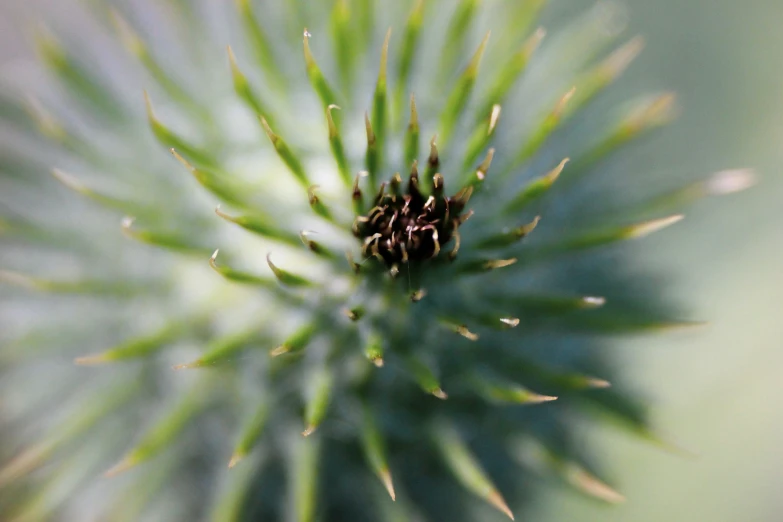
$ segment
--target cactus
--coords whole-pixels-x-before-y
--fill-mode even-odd
[[[610,504],[623,499],[576,442],[582,415],[608,419],[655,444],[670,446],[649,423],[643,403],[620,388],[608,361],[595,349],[607,335],[655,332],[699,323],[680,320],[655,290],[628,292],[625,259],[600,257],[592,250],[648,235],[680,221],[682,207],[703,196],[741,190],[753,179],[749,171],[727,171],[621,206],[605,191],[590,193],[584,178],[622,146],[669,122],[676,112],[672,93],[635,100],[616,116],[591,113],[589,105],[614,82],[642,49],[639,37],[620,44],[609,4],[598,4],[545,44],[545,31],[534,24],[545,0],[506,3],[345,0],[326,2],[237,0],[236,4],[89,2],[90,50],[43,28],[36,36],[37,49],[56,90],[33,85],[3,95],[0,114],[14,141],[0,152],[3,194],[0,229],[8,254],[0,270],[4,307],[19,311],[7,321],[0,358],[4,406],[0,472],[0,510],[16,522],[61,518],[115,520],[487,520],[520,514],[534,477],[555,480]],[[591,116],[587,140],[568,133],[582,113]],[[599,210],[586,208],[585,199],[599,199]]]

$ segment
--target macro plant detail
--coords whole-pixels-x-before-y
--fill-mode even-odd
[[[96,41],[117,47],[99,59],[46,28],[35,37],[42,63],[58,88],[11,93],[0,104],[0,116],[19,146],[0,151],[0,169],[15,198],[1,201],[0,232],[12,248],[0,272],[9,303],[31,311],[16,318],[0,354],[3,386],[16,391],[1,422],[13,434],[0,454],[0,510],[20,522],[68,513],[115,520],[483,520],[520,511],[534,475],[612,504],[624,500],[573,442],[581,416],[595,413],[658,445],[671,446],[651,428],[643,404],[616,387],[612,368],[589,349],[608,334],[635,334],[688,326],[651,296],[618,292],[606,281],[622,274],[588,261],[594,250],[661,230],[682,220],[681,208],[701,197],[743,190],[753,179],[748,171],[726,171],[593,217],[571,213],[588,175],[628,143],[668,123],[676,113],[674,95],[665,93],[635,101],[614,120],[601,113],[584,144],[567,133],[619,77],[642,49],[640,37],[619,43],[615,4],[601,3],[581,16],[548,48],[546,32],[534,24],[546,1],[497,3],[475,0],[385,3],[370,0],[235,2],[234,9],[170,0],[161,4],[95,0],[87,3]],[[96,65],[114,61],[125,50],[120,73]],[[184,80],[189,59],[202,83]],[[218,12],[226,23],[222,28],[209,24]],[[43,391],[29,376],[49,382]]]

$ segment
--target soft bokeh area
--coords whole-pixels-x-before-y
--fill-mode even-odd
[[[686,452],[674,455],[632,440],[608,427],[589,434],[610,466],[617,485],[627,498],[623,505],[608,508],[564,492],[548,491],[539,520],[654,522],[662,521],[771,522],[783,519],[783,497],[779,494],[783,476],[783,410],[778,399],[783,391],[783,329],[780,300],[783,290],[783,67],[782,3],[775,0],[736,2],[729,0],[628,0],[630,27],[646,37],[647,46],[638,64],[630,70],[621,88],[659,85],[677,91],[683,111],[677,123],[644,146],[636,161],[648,162],[661,177],[752,165],[758,172],[760,184],[745,194],[697,206],[672,233],[636,245],[634,254],[641,265],[673,275],[676,285],[669,291],[710,324],[697,332],[635,341],[615,341],[612,352],[651,399],[659,428]],[[634,176],[634,164],[612,166]]]
[[[625,252],[634,262],[633,271],[664,282],[663,294],[690,320],[706,322],[704,326],[657,335],[613,338],[601,355],[613,361],[615,369],[652,405],[653,417],[664,439],[671,442],[671,451],[645,443],[610,425],[592,424],[579,443],[592,447],[599,469],[626,498],[625,502],[611,507],[580,496],[555,483],[535,486],[539,501],[527,520],[597,522],[774,522],[783,520],[783,406],[783,236],[783,0],[622,0],[628,35],[641,34],[646,41],[645,51],[610,92],[599,99],[588,115],[645,92],[671,90],[678,94],[679,119],[668,128],[632,145],[633,151],[600,164],[591,205],[601,205],[601,196],[629,195],[642,186],[667,188],[720,171],[749,168],[756,172],[757,185],[744,192],[695,203],[683,221],[664,233],[630,244]],[[29,30],[38,10],[53,8],[65,20],[70,0],[0,0],[0,77],[29,74],[24,64],[31,53]],[[551,0],[541,24],[558,24],[584,10],[585,0]],[[576,123],[573,133],[589,132]]]

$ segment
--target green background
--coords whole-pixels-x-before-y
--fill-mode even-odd
[[[653,403],[654,418],[663,433],[689,453],[685,456],[670,454],[636,441],[608,426],[585,435],[609,464],[614,483],[628,498],[624,505],[607,507],[580,498],[568,492],[546,489],[538,520],[668,522],[769,522],[783,520],[783,448],[783,409],[779,398],[783,389],[783,203],[783,32],[783,3],[778,0],[627,0],[630,32],[645,35],[648,47],[617,89],[631,92],[654,86],[677,91],[683,113],[673,126],[646,144],[635,160],[648,162],[638,170],[666,176],[688,176],[726,168],[753,167],[759,175],[759,185],[745,193],[701,204],[692,209],[685,221],[660,236],[635,244],[632,253],[642,267],[671,276],[673,283],[668,293],[710,324],[699,331],[636,341],[620,340],[613,342],[612,352]],[[582,2],[553,2],[565,10]]]

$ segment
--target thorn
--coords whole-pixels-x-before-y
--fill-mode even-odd
[[[396,501],[396,496],[394,488],[390,471],[387,469],[382,469],[379,473],[380,478],[383,484],[390,496],[393,501]]]
[[[582,298],[584,305],[588,308],[598,308],[602,306],[606,303],[606,299],[604,297],[592,296],[587,296]]]
[[[230,44],[226,46],[226,49],[229,61],[230,66],[233,72],[237,69],[237,62],[236,57],[231,45]]]
[[[136,33],[125,19],[121,15],[115,8],[109,8],[111,20],[115,28],[119,34],[119,39],[127,50],[132,54],[138,56],[144,52],[144,45]]]
[[[441,173],[436,173],[433,178],[433,187],[434,191],[441,191],[444,187],[444,179]]]
[[[502,512],[507,516],[513,521],[514,520],[514,516],[512,512],[499,492],[493,490],[488,494],[487,500],[495,507]]]
[[[39,288],[34,279],[25,275],[15,272],[4,270],[0,270],[0,282],[4,282],[31,290],[35,290]]]
[[[434,250],[432,255],[431,258],[433,258],[437,257],[440,251],[440,246],[437,229],[433,227],[432,232],[432,237],[434,244]]]
[[[240,461],[244,459],[244,456],[239,454],[235,453],[231,458],[228,464],[228,468],[230,469],[236,466]]]
[[[270,356],[273,357],[277,357],[285,354],[289,352],[290,351],[290,347],[284,344],[277,347],[270,351]]]
[[[372,357],[372,362],[376,367],[381,368],[384,366],[384,361],[382,357],[374,357],[373,359]]]
[[[388,52],[390,40],[392,32],[391,26],[387,31],[381,52],[380,67],[378,79],[378,83],[386,82],[386,75],[388,56]]]
[[[380,205],[383,200],[384,196],[385,196],[386,182],[382,182],[380,185],[379,190],[375,198],[375,203],[376,205]],[[379,216],[383,214],[378,214]]]
[[[448,258],[451,262],[455,260],[461,244],[461,236],[458,229],[459,220],[452,220],[458,224],[453,228],[452,235],[454,239],[454,245],[452,249],[449,253]]]
[[[725,195],[743,191],[751,187],[757,183],[757,176],[755,171],[751,169],[736,169],[720,171],[714,174],[705,182],[705,188],[708,195]]]
[[[292,287],[307,286],[312,284],[309,280],[294,274],[288,272],[276,266],[271,260],[271,253],[268,253],[266,257],[267,263],[277,280],[283,285]]]
[[[193,172],[197,169],[191,164],[183,157],[173,148],[168,149],[172,155],[184,166],[191,172]]]
[[[133,467],[137,464],[130,456],[124,458],[104,473],[104,478],[111,478],[128,470]]]
[[[5,487],[21,477],[27,474],[43,465],[51,451],[49,446],[45,443],[38,443],[24,449],[9,461],[0,466],[0,487]]]
[[[209,263],[211,267],[212,268],[217,271],[218,269],[216,263],[216,259],[218,255],[220,249],[216,249],[213,253],[210,258]]]
[[[407,264],[409,260],[409,259],[406,247],[404,243],[400,243],[400,247],[402,254],[402,258],[401,260],[403,264]],[[410,268],[408,271],[409,275],[410,273]]]
[[[562,172],[565,166],[570,160],[570,158],[564,158],[558,165],[558,166],[553,169],[544,176],[544,177],[550,184],[555,182],[558,178]]]
[[[541,403],[554,401],[559,398],[556,396],[551,396],[543,395],[531,392],[524,402],[536,404]]]
[[[501,318],[499,319],[501,323],[503,323],[507,325],[511,328],[513,328],[517,327],[520,323],[520,319],[518,318],[512,318],[508,317],[510,318]]]
[[[308,425],[304,431],[302,432],[302,436],[307,437],[314,433],[317,427],[313,425]]]
[[[661,230],[678,222],[685,218],[681,213],[664,218],[649,221],[629,227],[627,238],[640,238]]]
[[[418,165],[418,160],[414,159],[412,163],[410,172],[409,176],[411,180],[418,180],[419,176]]]
[[[402,184],[402,180],[401,176],[399,172],[395,172],[390,181],[389,186],[392,193],[395,197],[400,197],[400,188]]]
[[[466,70],[466,74],[469,74],[474,77],[477,75],[480,63],[489,40],[491,35],[491,31],[488,31],[481,43],[479,47],[473,56]]]
[[[67,132],[61,124],[51,113],[46,110],[42,104],[37,98],[28,95],[25,103],[27,111],[34,120],[41,133],[47,137],[55,141],[61,142],[65,140],[67,136]]]
[[[476,172],[476,176],[480,181],[484,181],[484,180],[493,160],[495,152],[495,148],[490,148],[485,158],[478,168]]]
[[[468,329],[466,325],[460,325],[455,328],[455,332],[471,341],[476,341],[479,339],[479,335],[472,332]]]
[[[410,116],[409,129],[417,130],[419,125],[418,122],[418,115],[415,97],[414,93],[411,93],[410,100]]]
[[[645,43],[643,37],[638,35],[612,53],[604,62],[602,66],[610,78],[615,78],[622,74],[643,49]]]
[[[97,354],[88,356],[78,357],[74,359],[74,364],[82,366],[95,366],[104,364],[110,362],[110,361],[105,354]]]
[[[129,232],[136,218],[131,216],[126,216],[122,218],[121,223],[121,228],[122,228],[124,232]]]
[[[348,260],[349,264],[353,270],[354,273],[357,274],[360,272],[361,266],[360,264],[355,262],[352,252],[348,251],[346,253],[346,259]]]
[[[467,221],[474,215],[474,210],[471,209],[466,213],[462,215],[458,218],[460,226],[461,225],[463,224]]]
[[[243,226],[243,220],[241,216],[232,216],[222,211],[221,205],[217,205],[214,211],[216,215],[225,220],[229,222],[234,223],[238,225]]]
[[[538,47],[546,35],[546,30],[542,27],[538,27],[532,35],[528,39],[525,43],[524,47],[522,51],[525,55],[529,57]]]
[[[495,104],[492,108],[490,116],[490,121],[487,133],[488,136],[492,135],[499,120],[501,112],[501,105]]]
[[[369,115],[367,111],[365,111],[365,125],[367,138],[368,146],[373,146],[376,142],[376,136],[373,130],[371,121],[370,120]]]
[[[275,147],[280,139],[274,132],[267,121],[264,117],[259,115],[259,119],[265,132],[270,140]]]
[[[541,218],[540,216],[535,216],[532,222],[521,226],[514,230],[514,234],[520,239],[524,238],[532,232],[537,226]]]
[[[454,197],[454,199],[459,201],[459,203],[463,205],[467,205],[474,191],[474,187],[471,185],[464,188],[459,191]]]
[[[186,363],[175,365],[171,368],[176,371],[177,371],[185,369],[192,369],[201,367],[202,365],[201,361],[193,361],[195,362]]]
[[[606,380],[592,377],[588,377],[586,381],[586,385],[590,388],[599,389],[603,389],[608,388],[612,386],[610,382]]]
[[[428,166],[433,169],[437,168],[439,164],[439,155],[436,141],[437,139],[437,134],[434,134],[430,142],[430,149],[431,147],[430,154],[428,160]]]
[[[55,179],[61,183],[68,188],[77,192],[82,193],[85,191],[86,187],[79,182],[75,177],[67,173],[62,170],[57,168],[51,169],[51,173]]]
[[[340,110],[342,108],[335,104],[330,104],[327,108],[326,115],[328,124],[329,138],[333,139],[339,135],[339,132],[333,118],[331,111],[335,109]]]
[[[602,481],[587,472],[583,469],[577,467],[568,471],[567,480],[583,491],[588,494],[612,504],[618,504],[625,501],[625,497]]]
[[[376,233],[371,236],[364,239],[364,244],[362,249],[362,253],[365,257],[369,257],[368,253],[368,249],[376,243],[382,237],[380,233]]]
[[[342,310],[343,314],[347,317],[352,321],[358,321],[364,316],[364,311],[361,307],[357,307],[352,309],[346,309],[348,308]]]
[[[315,192],[315,190],[319,188],[319,185],[310,185],[307,190],[309,202],[311,206],[316,205],[319,201],[319,199]]]
[[[676,95],[670,92],[659,96],[640,107],[628,116],[624,124],[626,131],[632,134],[644,129],[663,125],[668,123],[674,119],[678,113],[676,99]]]
[[[411,294],[410,298],[412,302],[418,302],[422,300],[426,295],[426,290],[424,289],[420,289],[411,293]]]
[[[495,269],[502,268],[515,264],[517,261],[516,257],[511,259],[499,260],[491,260],[484,263],[484,268],[487,270],[491,270]]]
[[[441,388],[437,388],[430,393],[437,398],[443,400],[447,400],[448,396]]]
[[[271,260],[271,253],[268,253],[266,257],[267,263],[271,270],[277,275],[279,271],[279,269]]]
[[[553,111],[553,115],[558,119],[562,115],[568,103],[576,92],[576,87],[572,87],[569,91],[565,93],[556,105]]]
[[[150,120],[156,121],[156,116],[155,116],[150,97],[146,89],[144,88],[143,93],[147,115]]]
[[[665,332],[683,330],[688,330],[697,328],[701,328],[705,327],[710,326],[711,323],[707,321],[686,321],[682,322],[677,322],[665,323],[659,326],[656,330]]]

